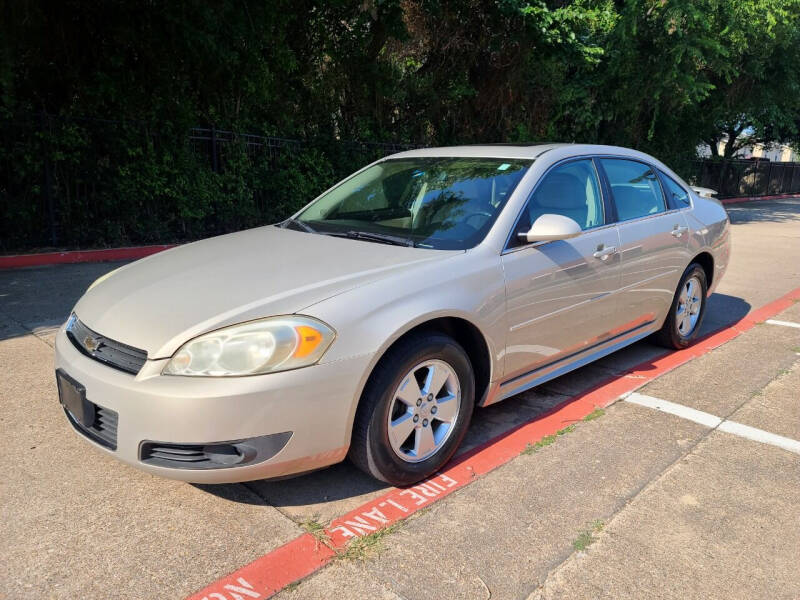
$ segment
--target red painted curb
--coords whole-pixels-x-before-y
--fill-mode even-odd
[[[281,590],[286,586],[311,574],[329,562],[335,555],[334,551],[309,534],[304,534],[271,552],[257,562],[269,556],[271,560],[261,562],[257,571],[251,568],[253,563],[242,568],[214,584],[214,590],[205,590],[195,596],[217,600],[236,600],[242,598],[267,598]]]
[[[0,268],[15,268],[59,264],[129,260],[139,259],[176,246],[174,243],[169,245],[155,245],[97,250],[71,251],[22,255],[0,256]]]
[[[800,198],[800,194],[784,194],[782,195],[766,196],[744,197],[724,198],[719,200],[725,205],[756,201],[765,201],[795,198]]]
[[[381,496],[334,520],[323,535],[330,547],[315,539],[309,534],[304,534],[190,596],[187,600],[236,600],[240,598],[268,598],[287,586],[313,573],[328,563],[351,540],[390,526],[470,483],[476,477],[486,474],[516,457],[529,445],[582,419],[598,407],[605,407],[656,378],[728,342],[764,320],[779,313],[800,299],[800,287],[749,314],[739,321],[706,336],[687,349],[673,352],[665,351],[662,355],[633,367],[621,375],[610,377],[593,388],[570,398],[534,420],[520,425],[457,457],[440,473],[417,485],[406,489],[393,488]]]

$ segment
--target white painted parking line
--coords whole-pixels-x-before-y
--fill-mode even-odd
[[[780,447],[789,451],[800,454],[800,441],[795,440],[736,422],[726,420],[721,423],[717,429],[755,441]]]
[[[722,419],[714,415],[682,405],[639,393],[634,392],[623,399],[629,402],[671,414],[706,426],[712,428],[716,428],[722,423]]]
[[[771,319],[766,319],[765,323],[773,325],[777,325],[800,329],[800,323],[796,323],[788,321],[779,320]]]
[[[779,447],[794,453],[800,454],[800,441],[775,434],[736,422],[723,419],[715,415],[655,397],[634,392],[622,398],[626,401],[680,417],[700,424],[713,429],[713,428],[754,441]]]

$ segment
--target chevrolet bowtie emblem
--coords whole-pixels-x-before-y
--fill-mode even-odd
[[[100,345],[99,340],[89,335],[84,338],[83,343],[84,347],[90,352],[96,351]]]

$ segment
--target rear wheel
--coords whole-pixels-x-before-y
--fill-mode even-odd
[[[680,349],[687,347],[697,336],[700,328],[706,307],[707,283],[704,269],[694,262],[686,270],[676,291],[669,314],[662,327],[654,338],[662,345],[669,348]]]
[[[467,353],[452,338],[439,333],[413,334],[392,347],[375,368],[363,393],[355,419],[349,457],[354,464],[377,479],[399,486],[412,484],[434,473],[446,463],[462,441],[470,421],[474,405],[474,375]]]

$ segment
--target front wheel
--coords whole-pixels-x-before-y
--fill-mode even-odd
[[[436,472],[451,458],[465,435],[474,407],[474,373],[467,354],[451,337],[438,333],[414,334],[398,342],[379,362],[367,383],[356,414],[349,456],[355,465],[376,478],[396,486],[410,485]]]
[[[700,265],[693,263],[686,270],[677,289],[668,315],[661,329],[656,333],[655,338],[660,344],[668,348],[679,349],[685,348],[697,337],[706,308],[707,284],[705,271]]]

